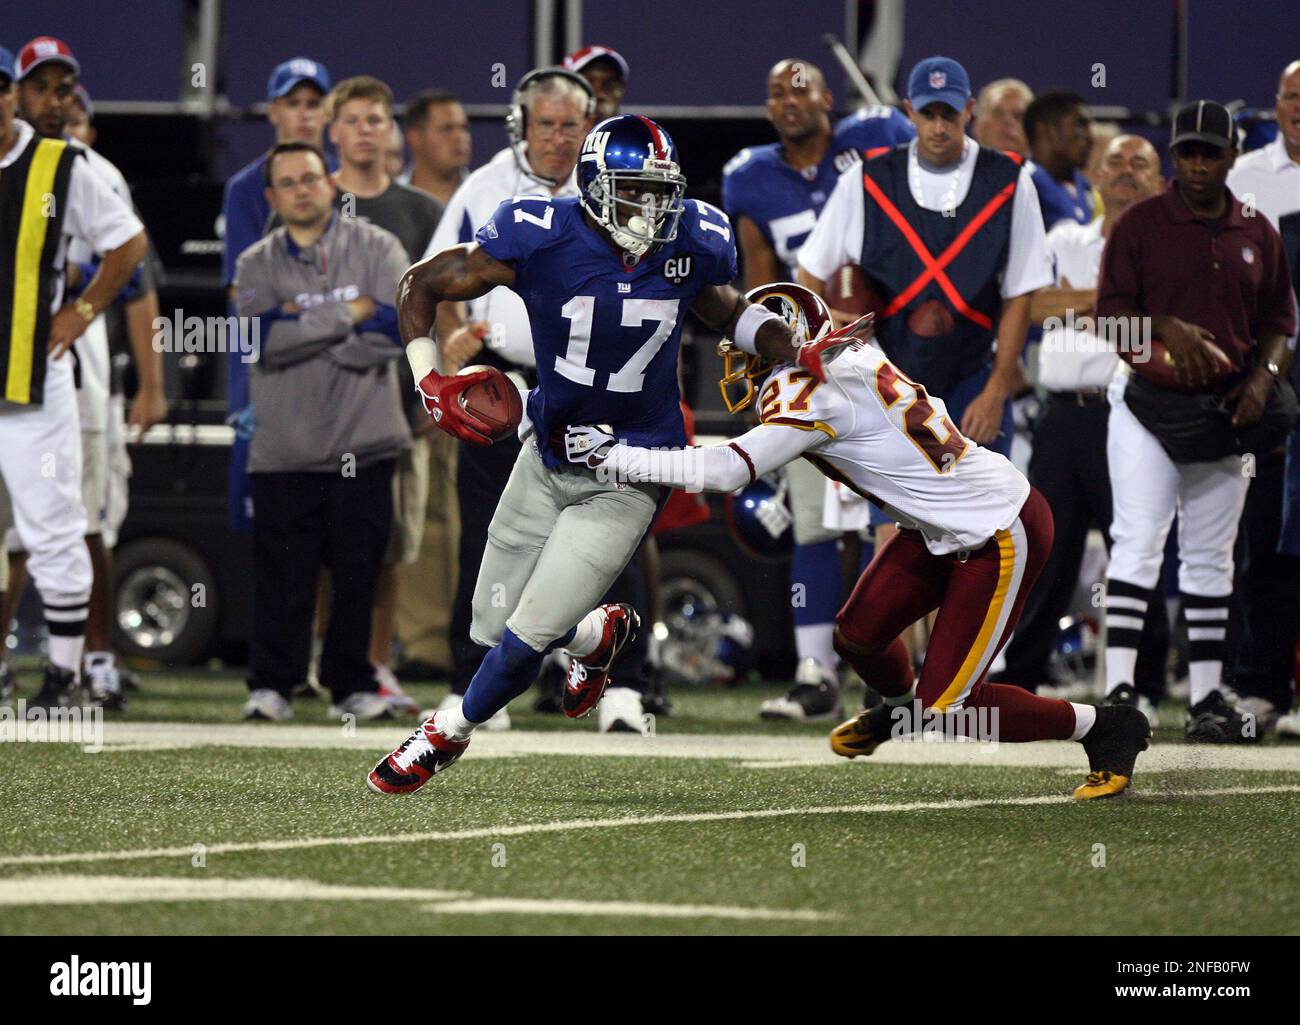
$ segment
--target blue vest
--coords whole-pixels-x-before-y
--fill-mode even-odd
[[[1021,166],[1002,152],[980,147],[968,194],[952,216],[922,208],[914,201],[908,181],[908,146],[893,148],[864,162],[865,226],[861,267],[880,298],[883,311],[877,318],[875,334],[887,356],[907,375],[938,396],[947,395],[957,383],[988,365],[1001,303],[1000,279],[1009,251],[1013,197]],[[928,267],[895,219],[899,215],[935,261],[960,237],[960,249],[942,271],[952,288],[947,290],[936,274],[917,291],[911,288]],[[916,329],[932,333],[950,320],[953,327],[945,333],[917,334]],[[921,312],[916,312],[926,303],[941,305]]]

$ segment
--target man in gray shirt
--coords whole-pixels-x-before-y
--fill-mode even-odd
[[[392,522],[392,478],[397,458],[410,443],[410,431],[401,413],[396,365],[401,353],[395,310],[395,287],[408,262],[396,237],[364,221],[334,215],[334,192],[321,151],[308,143],[290,142],[274,146],[265,164],[268,199],[283,224],[240,256],[234,281],[238,315],[251,318],[261,350],[250,379],[255,425],[249,462],[253,482],[255,573],[248,701],[244,707],[245,718],[290,719],[289,695],[307,674],[318,569],[322,564],[332,571],[333,593],[319,676],[334,698],[334,713],[365,719],[388,715],[390,705],[380,696],[367,655],[371,606]]]

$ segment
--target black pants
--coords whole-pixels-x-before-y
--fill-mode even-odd
[[[1227,682],[1241,695],[1265,698],[1284,713],[1290,709],[1297,619],[1300,614],[1300,558],[1277,553],[1283,517],[1285,456],[1279,453],[1258,456],[1242,516],[1235,559],[1236,577],[1225,664]]]
[[[1029,478],[1049,502],[1056,525],[1052,551],[1026,603],[1025,611],[1006,650],[1006,670],[995,675],[998,682],[1014,683],[1031,690],[1050,682],[1049,661],[1060,634],[1059,620],[1068,612],[1076,589],[1088,530],[1100,529],[1109,551],[1112,499],[1106,450],[1109,407],[1104,401],[1081,406],[1071,400],[1048,398],[1044,413],[1034,429]],[[1134,685],[1138,691],[1156,703],[1163,695],[1169,631],[1164,601],[1161,596],[1149,607],[1139,648]]]
[[[377,689],[368,655],[375,588],[393,519],[392,480],[396,460],[388,460],[357,470],[354,477],[336,473],[255,473],[251,475],[254,504],[254,586],[249,688],[276,690],[287,698],[307,677],[319,570],[324,565],[331,573],[331,601],[319,677],[337,702],[355,692]]]
[[[484,550],[487,544],[489,524],[508,481],[521,446],[517,440],[510,438],[485,447],[462,443],[458,445],[457,470],[457,495],[461,524],[458,558],[459,573],[450,626],[450,645],[452,657],[452,693],[464,695],[488,650],[470,640],[472,602]],[[645,591],[639,568],[639,552],[615,581],[604,600],[627,602],[642,610],[646,608]],[[644,686],[641,666],[649,652],[643,626],[636,640],[626,647],[619,660],[619,685],[642,690]]]

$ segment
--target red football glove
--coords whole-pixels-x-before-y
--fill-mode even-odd
[[[484,446],[490,445],[492,441],[488,433],[488,427],[460,404],[459,399],[462,392],[472,385],[488,379],[490,375],[485,370],[463,375],[445,376],[431,370],[416,386],[425,409],[440,429],[463,441]]]
[[[825,382],[825,367],[841,350],[855,342],[868,340],[873,333],[875,313],[868,313],[851,323],[832,331],[826,331],[817,338],[804,343],[798,348],[797,364],[812,373],[818,382]]]

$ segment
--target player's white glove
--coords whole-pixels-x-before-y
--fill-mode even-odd
[[[565,438],[566,455],[569,461],[593,469],[603,464],[616,441],[614,436],[598,426],[580,425],[567,427]]]

